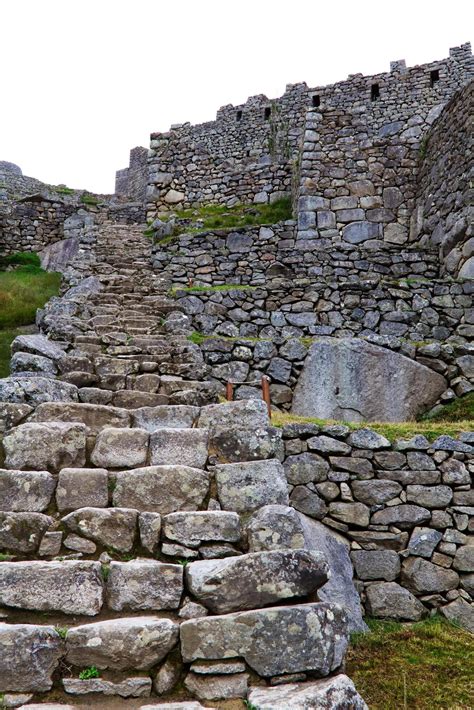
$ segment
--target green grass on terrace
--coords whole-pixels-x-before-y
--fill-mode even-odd
[[[353,634],[347,658],[347,672],[371,710],[471,710],[473,706],[474,688],[474,649],[473,636],[438,615],[427,620],[412,624],[367,620],[372,633],[364,634]]]
[[[464,396],[455,400],[447,405],[443,406],[442,410],[432,415],[426,415],[421,419],[426,422],[449,421],[466,421],[471,420],[474,426],[474,391]]]

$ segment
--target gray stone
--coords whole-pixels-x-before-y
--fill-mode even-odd
[[[193,562],[186,567],[186,585],[195,598],[214,613],[221,614],[248,609],[258,608],[288,598],[306,596],[314,592],[328,580],[328,567],[321,553],[299,550],[259,552],[217,560]]]
[[[236,428],[214,431],[210,436],[209,447],[213,456],[221,463],[227,463],[258,460],[272,458],[283,459],[283,445],[279,429],[267,426],[253,430]]]
[[[366,590],[367,599],[366,604],[367,613],[374,617],[408,621],[418,621],[427,614],[427,610],[421,602],[407,589],[394,582],[384,582],[369,585]]]
[[[329,515],[334,518],[348,524],[355,525],[359,527],[366,527],[369,523],[370,511],[368,507],[362,503],[356,503],[334,502],[329,504]]]
[[[231,659],[227,661],[197,661],[191,664],[190,670],[194,673],[202,675],[226,675],[245,672],[246,668],[245,664],[241,661]]]
[[[88,540],[76,535],[70,534],[72,535],[68,535],[64,541],[64,546],[69,549],[86,554],[95,554],[97,547],[94,542]]]
[[[158,695],[162,695],[171,691],[175,686],[179,680],[181,675],[182,667],[181,663],[176,659],[171,656],[167,658],[158,671],[154,680],[154,690]]]
[[[284,464],[284,469],[286,477],[289,483],[293,485],[305,484],[311,482],[319,482],[326,479],[329,468],[329,464],[321,457],[316,454],[306,452],[296,455],[287,457]]]
[[[432,458],[427,454],[423,452],[417,451],[409,451],[407,454],[407,459],[408,467],[412,470],[435,470],[436,466]]]
[[[314,671],[321,675],[327,675],[341,665],[348,643],[346,627],[347,623],[344,611],[337,605],[322,603],[275,607],[186,621],[181,624],[181,650],[185,662],[201,659],[215,660],[242,656],[254,671],[264,677],[302,671]]]
[[[44,557],[50,556],[51,557],[58,555],[60,551],[62,543],[63,533],[60,531],[55,531],[51,532],[46,532],[43,536],[40,543],[38,550],[38,555]]]
[[[472,633],[474,633],[474,604],[468,602],[459,596],[458,598],[449,604],[440,608],[440,612],[450,621],[463,627]]]
[[[257,552],[269,550],[290,549],[300,549],[304,547],[305,543],[302,524],[299,515],[294,509],[281,505],[269,505],[261,508],[254,513],[247,524],[247,533],[250,552]]]
[[[359,501],[370,506],[384,503],[398,496],[402,490],[402,486],[398,482],[383,480],[367,480],[359,481],[355,480],[350,483],[354,497]]]
[[[436,547],[441,540],[443,536],[440,532],[431,528],[421,527],[416,527],[413,531],[410,538],[408,549],[410,555],[422,557],[426,558],[430,558]]]
[[[267,408],[265,403],[261,400],[243,400],[239,401],[209,405],[202,408],[199,416],[198,425],[201,428],[209,429],[214,437],[219,431],[235,429],[248,430],[252,431],[261,428],[267,427],[269,423]]]
[[[0,469],[0,511],[25,512],[42,512],[48,507],[56,485],[55,481],[52,475],[46,471],[25,471]]]
[[[197,510],[202,504],[209,488],[209,474],[203,470],[185,466],[151,466],[117,473],[116,486],[112,496],[114,505],[122,507],[131,507],[140,511],[157,512],[163,515],[182,510]]]
[[[174,429],[179,428],[192,428],[199,415],[200,411],[199,407],[185,405],[161,406],[153,407],[144,407],[133,410],[132,414],[133,420],[133,426],[141,428],[151,432],[165,428],[170,428]]]
[[[348,457],[330,456],[330,464],[333,469],[347,471],[363,476],[371,477],[373,474],[373,470],[372,463],[365,458],[353,457]]]
[[[339,674],[330,678],[301,683],[289,683],[272,687],[253,687],[249,694],[249,701],[253,707],[264,710],[368,710],[368,707],[356,690],[353,683],[346,675]]]
[[[314,492],[305,486],[296,486],[291,493],[290,498],[290,504],[297,510],[315,519],[323,519],[328,511],[325,501],[315,492]]]
[[[419,557],[411,557],[404,561],[402,566],[401,581],[404,586],[411,591],[418,594],[429,594],[448,591],[459,586],[459,576],[454,570],[446,569],[430,562]]]
[[[55,377],[58,369],[56,364],[51,360],[45,357],[29,353],[17,352],[12,357],[10,363],[10,370],[13,375],[20,373],[33,372],[41,376],[48,377]]]
[[[46,424],[32,423],[22,424],[15,428],[4,438],[3,443],[5,451],[5,466],[9,469],[50,469],[56,471],[68,466],[82,467],[85,462],[86,433],[84,424],[71,423],[50,422]]]
[[[453,564],[454,569],[461,572],[474,572],[474,544],[468,544],[462,546],[457,549],[454,559]]]
[[[202,700],[219,699],[225,700],[229,699],[247,697],[249,674],[243,673],[228,675],[221,675],[209,676],[196,674],[189,672],[185,679],[184,684],[188,691]]]
[[[135,697],[148,697],[151,692],[152,682],[150,678],[146,677],[130,677],[123,680],[116,682],[99,678],[95,678],[84,680],[73,678],[64,678],[62,682],[65,692],[72,695],[83,695],[91,693],[100,693],[105,696],[119,696],[124,698]]]
[[[41,513],[27,512],[0,512],[0,550],[24,553],[33,553],[38,549],[42,536],[53,523],[53,518]]]
[[[183,465],[198,468],[204,468],[208,457],[208,432],[204,429],[180,429],[159,429],[154,431],[150,436],[150,463],[153,465]]]
[[[305,416],[351,421],[402,421],[414,419],[434,404],[447,387],[445,378],[408,357],[356,338],[339,338],[319,337],[312,345],[296,387],[293,400],[292,413]]]
[[[215,467],[215,474],[219,501],[224,510],[232,510],[238,513],[252,512],[260,507],[271,504],[277,504],[288,505],[288,497],[287,486],[282,465],[276,460],[266,460],[240,463],[220,464]]]
[[[167,564],[153,560],[137,558],[129,562],[120,562],[112,561],[106,585],[107,601],[108,607],[116,611],[127,610],[135,611],[140,610],[151,610],[174,609],[178,608],[183,590],[183,567],[179,565]]]
[[[64,643],[52,626],[39,626],[31,624],[6,624],[0,623],[0,646],[2,650],[0,657],[0,692],[44,692],[50,690],[53,684],[52,675],[55,670],[64,651]]]
[[[53,361],[59,361],[64,355],[64,349],[60,347],[57,343],[40,334],[18,335],[13,341],[11,345],[11,350],[12,354],[19,352],[29,353],[47,358]]]
[[[430,520],[431,515],[430,511],[420,506],[403,504],[385,508],[374,513],[371,518],[372,524],[383,525],[395,525],[402,529],[408,529],[415,526]]]
[[[406,490],[408,502],[412,502],[427,508],[444,508],[448,506],[453,496],[452,491],[450,487],[441,485],[432,487],[420,485],[408,485]]]
[[[395,580],[400,572],[400,562],[398,554],[394,551],[390,550],[375,550],[371,551],[361,550],[356,550],[351,553],[351,558],[354,564],[356,574],[359,579],[366,580],[384,580],[389,582]]]
[[[86,425],[88,435],[96,434],[106,427],[113,427],[118,428],[130,426],[130,413],[126,410],[121,408],[88,403],[47,402],[38,406],[29,421],[42,422],[54,421],[73,422],[78,422]]]
[[[346,241],[352,244],[358,244],[369,239],[377,239],[380,234],[379,226],[376,223],[364,221],[355,221],[343,228],[342,233],[342,238]]]
[[[69,629],[66,641],[67,662],[79,667],[86,667],[93,665],[100,669],[123,670],[131,668],[138,670],[147,670],[161,661],[176,644],[178,639],[178,625],[172,621],[151,616],[144,617],[121,618],[74,627]]]
[[[241,536],[240,527],[240,518],[236,513],[220,511],[183,512],[172,513],[166,516],[163,521],[163,533],[166,538],[187,546],[194,547],[204,541],[238,542]]]
[[[32,561],[0,563],[0,604],[15,608],[39,611],[58,611],[67,614],[80,614],[91,616],[98,614],[102,606],[103,589],[102,584],[101,567],[98,562],[68,560],[48,562]]]
[[[453,458],[451,458],[441,463],[439,467],[443,473],[442,474],[443,483],[449,485],[469,485],[471,480],[469,472],[463,462]]]
[[[58,509],[61,512],[86,507],[100,508],[108,506],[108,475],[107,470],[103,469],[77,468],[65,468],[60,471],[58,478],[58,483],[56,491],[56,501]]]
[[[159,513],[147,512],[140,513],[138,518],[140,538],[141,545],[152,554],[156,552],[160,541],[161,523],[161,516]]]
[[[319,451],[323,453],[347,455],[351,453],[351,447],[342,441],[325,435],[318,435],[307,440],[308,448]]]
[[[22,403],[35,406],[43,402],[60,401],[58,402],[77,401],[78,397],[78,388],[71,384],[59,380],[38,376],[31,376],[27,377],[17,376],[12,376],[0,380],[0,401],[16,403]]]
[[[348,441],[349,444],[360,449],[365,449],[376,450],[390,447],[390,443],[386,438],[374,431],[369,429],[358,429],[350,434]]]
[[[102,545],[123,552],[129,552],[133,547],[135,540],[138,514],[136,510],[118,507],[109,509],[86,507],[73,511],[61,519],[68,530],[77,533]]]
[[[138,466],[145,464],[147,460],[148,450],[149,433],[145,430],[136,428],[132,429],[124,428],[114,428],[105,428],[99,432],[94,449],[91,455],[92,462],[97,466],[107,468],[124,468]]]

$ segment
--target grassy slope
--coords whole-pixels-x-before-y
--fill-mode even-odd
[[[371,634],[354,634],[347,658],[347,673],[353,680],[358,690],[372,710],[467,710],[472,707],[474,670],[473,636],[468,632],[456,627],[440,617],[435,617],[415,624],[402,624],[369,620]]]

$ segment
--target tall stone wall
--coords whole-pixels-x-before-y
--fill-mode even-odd
[[[135,147],[130,152],[129,166],[116,172],[115,193],[116,196],[128,198],[134,200],[143,202],[145,198],[148,178],[147,167],[148,149],[141,147]]]
[[[472,227],[472,179],[473,175],[472,158],[472,127],[474,82],[457,93],[435,122],[423,145],[423,159],[418,179],[418,192],[412,222],[411,239],[438,249],[443,272],[466,278],[474,278],[474,243]]]

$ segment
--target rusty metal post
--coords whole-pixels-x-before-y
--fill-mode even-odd
[[[226,387],[226,399],[229,401],[233,401],[234,395],[234,387],[233,383],[229,382],[227,382]]]
[[[192,288],[193,286],[193,280],[190,276],[188,279],[188,288]]]
[[[271,420],[272,415],[270,397],[270,381],[268,377],[264,375],[261,380],[262,392],[262,397],[267,405],[268,415]]]

